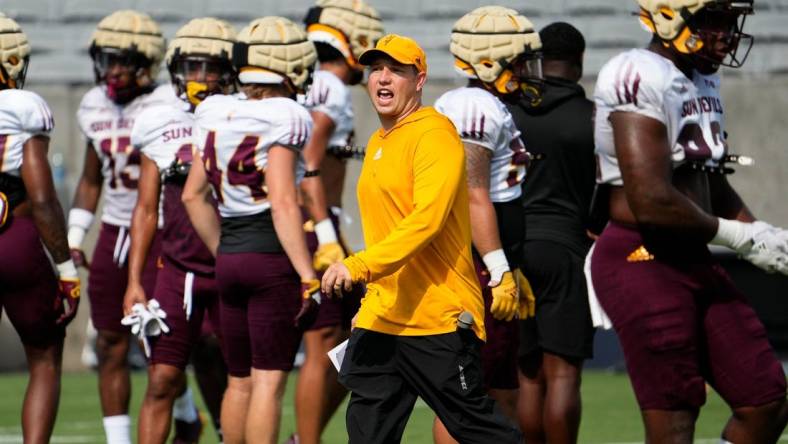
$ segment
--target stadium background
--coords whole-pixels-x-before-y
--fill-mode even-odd
[[[167,39],[191,17],[212,16],[230,21],[239,29],[253,18],[268,15],[281,15],[300,22],[313,0],[0,0],[0,11],[16,19],[30,39],[33,52],[25,88],[41,94],[53,109],[56,125],[50,146],[50,154],[56,184],[64,209],[68,210],[81,171],[85,146],[76,123],[75,112],[83,95],[93,84],[93,70],[87,50],[91,32],[102,17],[118,9],[131,8],[149,13],[158,21]],[[754,35],[756,42],[745,66],[740,70],[722,69],[723,91],[731,152],[755,158],[755,166],[738,168],[731,181],[757,216],[777,225],[788,227],[788,206],[785,201],[788,185],[788,0],[755,0],[756,15],[748,18],[745,31]],[[511,7],[528,16],[539,29],[554,21],[568,21],[582,31],[587,42],[583,84],[590,98],[598,69],[613,55],[628,48],[645,46],[650,36],[640,29],[635,17],[636,3],[631,0],[504,0],[486,2],[466,0],[367,0],[383,15],[385,31],[414,37],[427,50],[429,69],[424,103],[432,104],[439,95],[463,82],[454,73],[448,48],[450,27],[458,17],[477,6],[493,3]],[[765,277],[742,264],[735,264],[745,276],[747,293],[755,298],[756,307],[768,325],[773,343],[783,352],[788,352],[788,278]],[[354,193],[360,162],[350,160],[345,199],[345,233],[350,246],[356,250],[363,246]],[[79,359],[90,305],[84,300],[77,320],[69,328],[64,363],[66,371],[84,369]],[[0,325],[0,369],[17,370],[24,368],[24,360],[17,336],[4,319]],[[353,88],[357,144],[363,144],[379,123],[362,88]],[[606,364],[616,360],[614,339],[602,334],[599,353]],[[86,252],[91,253],[98,226],[96,222],[86,242]],[[166,70],[162,69],[158,78],[168,81]],[[604,360],[608,350],[612,359]]]

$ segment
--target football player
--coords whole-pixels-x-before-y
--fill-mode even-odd
[[[104,193],[102,225],[89,269],[88,279],[92,323],[98,331],[97,348],[100,397],[108,443],[130,442],[130,420],[128,414],[130,390],[129,370],[126,357],[129,345],[128,329],[120,323],[123,313],[123,298],[127,282],[126,258],[129,247],[128,229],[137,195],[140,153],[130,142],[130,135],[134,120],[152,104],[171,99],[173,94],[169,84],[156,88],[154,81],[164,50],[164,40],[157,24],[148,15],[130,10],[122,10],[111,14],[100,21],[91,39],[90,50],[97,85],[84,96],[77,112],[78,122],[87,142],[83,170],[68,219],[68,241],[77,265],[88,266],[82,251],[82,242],[93,221],[100,194]],[[148,292],[152,292],[155,279],[155,262],[159,249],[157,241],[152,248],[143,278]]]
[[[307,243],[314,256],[314,267],[319,273],[332,263],[344,258],[347,250],[340,240],[338,228],[347,159],[353,155],[354,132],[350,86],[360,83],[363,77],[363,68],[357,61],[362,52],[373,47],[382,34],[382,24],[377,12],[362,0],[320,0],[308,11],[305,21],[308,38],[316,45],[319,66],[304,102],[314,121],[313,132],[303,151],[306,170],[305,177],[301,184],[306,207],[316,223],[307,223]],[[322,301],[317,321],[304,333],[305,360],[299,372],[295,403],[298,442],[305,444],[318,443],[322,431],[346,394],[346,390],[338,383],[335,371],[326,353],[349,336],[350,321],[357,311],[361,294],[360,286],[354,292],[346,294],[341,298]]]
[[[235,77],[231,61],[232,47],[236,34],[231,25],[213,18],[195,18],[178,30],[167,51],[165,61],[178,97],[170,103],[151,107],[135,120],[131,135],[132,146],[141,151],[140,176],[138,182],[138,198],[132,219],[128,285],[124,301],[124,311],[130,314],[135,303],[147,304],[148,298],[155,298],[166,313],[170,333],[152,339],[147,391],[140,412],[138,438],[141,443],[163,443],[169,435],[172,408],[177,397],[186,390],[185,368],[195,344],[200,338],[203,321],[207,314],[214,332],[219,330],[218,292],[214,278],[214,259],[192,227],[181,200],[181,193],[191,165],[194,146],[194,108],[210,95],[231,93],[235,85]],[[162,259],[153,294],[146,294],[143,284],[143,272],[157,229],[162,188],[164,226],[162,232]],[[182,407],[189,417],[180,419],[188,424],[198,420],[193,406],[188,404]],[[187,441],[196,442],[198,436],[182,436]],[[223,381],[215,381],[213,385],[223,386]]]
[[[485,324],[488,341],[482,349],[483,373],[487,390],[512,420],[516,421],[516,407],[518,383],[517,365],[518,333],[516,314],[524,318],[532,314],[533,295],[520,293],[517,281],[525,279],[518,269],[522,254],[524,223],[521,202],[521,184],[525,177],[529,157],[516,126],[503,100],[516,101],[523,93],[521,85],[527,82],[537,87],[541,78],[540,39],[531,22],[511,9],[498,6],[486,6],[475,9],[458,20],[453,26],[450,49],[455,58],[455,67],[468,81],[467,86],[448,91],[436,101],[434,108],[451,119],[458,131],[465,147],[474,258],[486,305]],[[452,442],[442,424],[436,418],[435,442]]]
[[[247,439],[272,444],[277,442],[285,384],[301,339],[303,329],[313,320],[317,310],[319,285],[306,244],[301,213],[297,200],[297,183],[304,172],[300,154],[311,132],[312,121],[307,110],[293,99],[307,87],[317,56],[313,45],[299,27],[289,20],[278,17],[264,17],[253,21],[239,33],[232,57],[243,93],[231,96],[217,95],[209,97],[196,108],[195,116],[201,152],[195,157],[205,168],[192,168],[183,193],[183,200],[195,229],[216,258],[216,276],[220,297],[222,345],[228,361],[229,381],[222,407],[222,425],[226,443],[239,443]],[[211,188],[218,204],[221,220],[217,219],[209,198]]]
[[[743,294],[735,288],[729,276],[711,256],[706,243],[728,246],[755,265],[770,271],[788,274],[788,248],[784,232],[756,219],[727,181],[724,163],[729,155],[718,71],[721,66],[741,67],[751,46],[751,38],[742,31],[745,18],[753,12],[753,0],[638,0],[641,21],[654,35],[647,49],[632,49],[611,59],[600,72],[594,96],[596,106],[595,141],[600,170],[598,182],[607,188],[610,222],[595,243],[590,264],[593,286],[620,339],[632,385],[643,416],[647,442],[692,442],[695,422],[706,397],[706,382],[718,393],[733,411],[721,434],[724,443],[776,442],[788,420],[785,374],[767,340],[764,328]]]
[[[69,255],[64,214],[57,197],[47,157],[50,133],[55,125],[47,102],[35,93],[22,90],[29,61],[30,47],[26,36],[16,22],[0,13],[0,140],[0,270],[0,311],[5,310],[23,344],[28,365],[29,381],[22,411],[22,428],[24,443],[46,443],[50,441],[59,402],[62,355],[66,325],[76,316],[80,293],[80,282],[75,265]],[[45,249],[56,265],[54,270]]]

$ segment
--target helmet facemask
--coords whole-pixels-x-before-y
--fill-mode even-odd
[[[715,71],[721,66],[739,68],[745,63],[754,42],[753,36],[742,31],[748,14],[752,14],[752,6],[737,8],[733,2],[723,4],[710,4],[692,16],[687,25],[691,35],[687,40],[687,47],[696,47],[692,53],[711,66],[701,68],[701,71]]]
[[[544,87],[544,77],[542,67],[542,63],[543,57],[541,51],[532,51],[528,50],[511,63],[511,69],[513,76],[518,81],[519,90],[515,97],[519,100],[523,99],[532,106],[537,106],[541,100]]]
[[[14,88],[17,89],[23,89],[25,83],[27,71],[29,66],[29,55],[21,59],[15,56],[10,56],[7,62],[15,66],[20,63],[22,64],[21,69],[15,78],[11,77],[1,63],[0,66],[0,89]]]
[[[235,76],[229,60],[213,57],[183,56],[174,59],[169,67],[171,78],[179,96],[190,104],[194,108],[209,96],[216,94],[228,94],[235,91]]]
[[[151,61],[147,57],[140,53],[132,50],[109,47],[99,47],[93,46],[90,51],[93,62],[94,72],[96,83],[106,85],[108,97],[117,104],[126,104],[143,93],[149,91],[152,87],[152,80],[150,74]]]

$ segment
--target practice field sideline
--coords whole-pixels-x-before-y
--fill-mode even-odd
[[[582,388],[583,403],[583,414],[579,443],[608,443],[625,444],[643,442],[641,421],[629,383],[625,375],[594,371],[585,371]],[[104,438],[100,415],[96,375],[89,373],[70,373],[64,375],[60,410],[51,443],[104,443]],[[22,443],[19,412],[26,383],[26,374],[15,373],[0,375],[0,443]],[[728,415],[726,407],[716,394],[710,393],[697,425],[696,443],[719,443],[718,436]],[[403,439],[403,443],[428,444],[432,442],[431,436],[432,412],[419,400],[414,410]],[[290,377],[284,402],[282,429],[279,441],[284,441],[294,429],[293,402],[295,374]],[[323,439],[326,444],[347,442],[342,407],[327,429]],[[132,376],[132,411],[135,417],[138,411],[145,385],[145,373],[136,371]],[[210,424],[201,441],[209,444],[218,442]],[[779,442],[788,444],[788,434],[784,434]],[[207,415],[200,398],[196,396],[202,411]]]

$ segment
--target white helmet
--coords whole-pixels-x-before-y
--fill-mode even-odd
[[[237,42],[234,47],[233,62],[239,73],[238,80],[242,83],[278,84],[288,80],[296,92],[300,93],[305,91],[311,81],[311,77],[317,57],[314,44],[308,40],[305,32],[297,25],[287,18],[272,16],[255,19],[240,31]]]
[[[460,18],[454,25],[451,35],[450,51],[455,57],[455,68],[469,78],[477,78],[483,83],[492,85],[495,90],[503,94],[510,94],[516,91],[520,86],[517,82],[513,82],[513,73],[510,67],[515,60],[523,56],[530,65],[529,69],[534,77],[541,77],[541,40],[533,25],[526,17],[519,14],[515,10],[499,6],[485,6],[476,9]]]
[[[232,53],[237,34],[233,26],[222,20],[208,17],[193,19],[178,30],[174,38],[169,45],[164,59],[179,96],[184,96],[192,105],[196,106],[209,95],[218,92],[227,92],[234,84],[234,72],[232,64]],[[218,89],[211,90],[206,79],[209,71],[213,71],[218,79],[217,83]],[[187,72],[202,71],[202,80],[187,80]]]
[[[691,29],[690,22],[694,15],[705,9],[711,9],[722,10],[736,13],[742,16],[742,21],[732,33],[731,37],[735,40],[736,44],[731,51],[732,58],[730,63],[724,63],[728,66],[738,67],[742,65],[752,44],[752,37],[742,32],[744,16],[748,15],[753,13],[753,0],[637,0],[640,10],[639,18],[644,27],[661,39],[666,45],[670,44],[680,52],[686,54],[696,53],[704,47],[704,40],[695,29]],[[749,39],[749,45],[745,55],[741,58],[737,58],[738,42],[743,39]]]
[[[92,36],[90,44],[90,53],[96,64],[100,63],[99,58],[102,52],[107,51],[124,54],[129,57],[130,62],[136,63],[141,68],[149,68],[151,80],[156,77],[164,52],[165,41],[158,25],[153,19],[146,14],[131,10],[121,10],[108,15],[100,21]],[[101,66],[97,66],[97,81],[101,81]]]
[[[0,86],[10,88],[22,88],[24,84],[29,59],[30,47],[26,36],[18,24],[12,19],[0,13]]]
[[[376,10],[362,0],[318,0],[316,5],[309,10],[304,20],[307,30],[308,38],[314,42],[318,42],[330,45],[339,51],[344,57],[350,67],[357,70],[363,70],[362,66],[358,63],[358,59],[364,51],[374,48],[376,43],[383,35],[383,29],[380,17]]]

